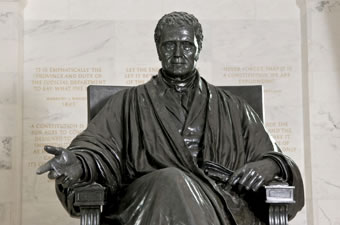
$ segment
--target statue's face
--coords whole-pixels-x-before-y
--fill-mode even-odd
[[[159,58],[162,63],[162,68],[168,74],[173,76],[177,78],[184,78],[188,75],[194,70],[196,62],[198,59],[199,54],[197,41],[192,27],[178,27],[168,27],[163,30],[158,48],[158,52]]]

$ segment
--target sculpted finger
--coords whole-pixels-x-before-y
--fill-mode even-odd
[[[64,175],[61,175],[56,178],[56,183],[59,184],[63,184],[65,179],[68,178]]]
[[[65,175],[61,182],[61,184],[63,188],[67,188],[71,186],[71,185],[75,183],[70,177],[66,176]]]
[[[245,188],[248,190],[249,190],[253,187],[255,183],[258,179],[259,175],[254,171],[255,172],[254,174],[256,175],[254,175],[248,179],[248,181],[244,183]]]
[[[244,170],[236,170],[229,180],[230,181],[228,181],[230,185],[236,185],[240,179],[241,175],[242,177],[243,171]]]
[[[48,178],[51,179],[55,179],[61,175],[57,172],[53,170],[48,173]]]
[[[66,180],[65,178],[61,184],[63,187],[64,188],[66,188],[70,186],[70,182],[69,179],[66,178]]]
[[[54,169],[52,167],[50,161],[47,162],[41,166],[36,170],[36,174],[37,174],[39,175],[52,170]]]
[[[57,147],[46,145],[45,147],[44,145],[44,149],[47,153],[51,154],[56,155],[56,156],[61,154],[63,149],[64,148]]]
[[[255,193],[264,183],[264,178],[261,176],[259,176],[259,177],[256,182],[256,184],[255,182],[252,188],[252,189]]]
[[[248,171],[244,173],[239,182],[241,185],[245,186],[245,183],[249,180],[247,179],[251,179],[256,173],[253,169],[252,169],[248,170]]]

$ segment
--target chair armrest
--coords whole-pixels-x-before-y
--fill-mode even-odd
[[[106,188],[101,185],[97,183],[92,183],[92,184],[82,187],[76,188],[74,189],[75,193],[75,200],[74,205],[79,207],[80,209],[80,224],[83,225],[100,225],[100,214],[102,210],[102,208],[106,203]]]
[[[266,186],[265,185],[266,193],[266,203],[270,203],[269,210],[269,224],[272,225],[288,225],[288,206],[289,204],[293,204],[295,203],[294,196],[294,191],[295,187],[282,182],[283,183],[271,183],[270,185]]]

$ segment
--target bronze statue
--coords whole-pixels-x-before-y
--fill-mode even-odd
[[[304,202],[303,185],[300,173],[294,162],[283,154],[264,128],[262,122],[252,108],[244,100],[206,82],[195,68],[202,46],[203,37],[201,25],[193,15],[182,12],[173,12],[162,17],[155,28],[155,39],[158,55],[163,68],[146,84],[123,90],[112,96],[105,106],[82,133],[75,138],[67,149],[46,146],[45,151],[56,156],[37,170],[38,175],[49,171],[48,178],[56,180],[57,195],[68,212],[72,215],[79,215],[79,210],[74,204],[74,188],[97,182],[108,188],[108,198],[110,202],[104,209],[102,216],[104,224],[150,225],[162,224],[209,225],[235,224],[239,225],[266,224],[268,211],[264,210],[265,205],[261,190],[262,186],[276,179],[282,180],[296,187],[295,196],[296,203],[289,208],[289,215],[292,219],[303,206]],[[225,168],[232,173],[227,183],[219,183],[205,173],[202,168],[207,162]]]

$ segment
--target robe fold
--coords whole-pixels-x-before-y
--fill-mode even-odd
[[[209,84],[199,76],[199,84],[195,88],[195,94],[183,127],[179,130],[173,114],[166,104],[167,100],[164,91],[164,84],[159,76],[154,76],[150,81],[143,85],[123,90],[112,96],[104,107],[88,125],[87,129],[75,138],[69,147],[83,163],[85,172],[84,179],[77,186],[85,185],[95,181],[108,188],[109,203],[102,214],[104,224],[151,225],[198,225],[202,224],[221,225],[234,224],[238,225],[267,224],[268,216],[263,192],[254,193],[250,191],[237,191],[231,188],[222,187],[205,175],[196,159],[190,152],[183,136],[194,135],[197,124],[204,124],[201,144],[200,156],[202,160],[215,162],[233,171],[243,166],[247,163],[263,159],[267,154],[280,158],[288,170],[287,182],[295,187],[295,203],[289,207],[289,217],[293,218],[304,205],[303,185],[300,173],[294,162],[282,154],[265,129],[260,119],[251,107],[243,100],[226,91]],[[74,193],[72,188],[63,189],[59,184],[55,187],[59,198],[66,209],[72,216],[79,216],[79,209],[73,206]],[[202,91],[202,85],[206,91]]]

